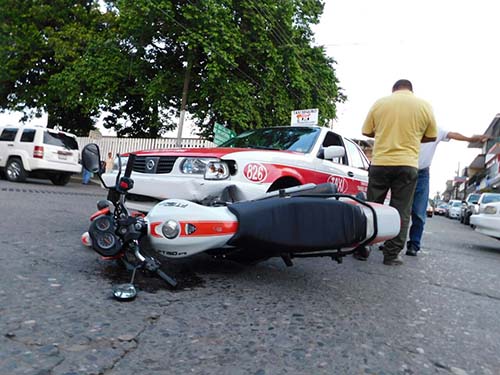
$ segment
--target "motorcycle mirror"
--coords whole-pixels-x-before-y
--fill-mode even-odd
[[[82,164],[84,168],[93,173],[99,174],[101,171],[100,153],[98,144],[92,143],[85,146],[82,151]]]
[[[137,292],[135,286],[131,283],[125,283],[127,284],[122,284],[118,285],[113,288],[113,296],[118,300],[123,302],[126,301],[130,301],[136,298]]]

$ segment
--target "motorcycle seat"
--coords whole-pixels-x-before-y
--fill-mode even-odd
[[[239,224],[237,233],[229,240],[228,244],[237,247],[256,247],[260,250],[267,250],[280,253],[287,252],[303,252],[338,249],[358,244],[366,239],[367,227],[367,219],[362,209],[357,205],[334,199],[328,199],[316,197],[299,197],[277,198],[245,202],[237,202],[227,207],[238,219]]]

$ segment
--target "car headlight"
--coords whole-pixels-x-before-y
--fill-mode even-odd
[[[228,165],[224,162],[220,161],[209,161],[207,164],[204,178],[208,180],[218,180],[225,179],[229,177],[229,169]]]
[[[493,214],[493,215],[497,213],[497,211],[496,207],[492,206],[488,206],[484,208],[484,213],[487,214]]]
[[[206,170],[206,167],[207,163],[212,159],[204,158],[186,158],[182,163],[181,168],[181,172],[185,174],[204,174]]]
[[[166,238],[171,239],[176,238],[180,231],[180,226],[178,222],[174,220],[168,220],[163,224],[161,229],[163,234]]]
[[[121,165],[122,169],[125,169],[128,161],[128,156],[117,156],[119,157],[115,157],[113,165],[112,171],[118,171],[119,167],[119,159],[121,159]]]

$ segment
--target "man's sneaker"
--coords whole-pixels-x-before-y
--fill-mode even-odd
[[[416,250],[412,247],[411,247],[407,249],[406,254],[408,256],[417,256],[417,250]]]
[[[403,262],[400,257],[396,257],[398,258],[384,258],[383,263],[384,265],[395,266],[402,265],[403,263]]]

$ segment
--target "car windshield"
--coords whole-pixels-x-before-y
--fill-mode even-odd
[[[241,134],[220,145],[220,147],[233,147],[250,148],[272,150],[282,150],[306,153],[310,152],[320,132],[320,129],[311,127],[281,127],[279,128],[267,128],[251,130]]]
[[[459,207],[463,204],[461,202],[453,202],[452,207]]]
[[[469,196],[468,201],[469,203],[473,203],[474,204],[478,202],[480,195],[481,194],[474,194]]]
[[[500,194],[494,194],[490,195],[485,195],[483,199],[483,204],[495,202],[499,202],[500,200]]]

